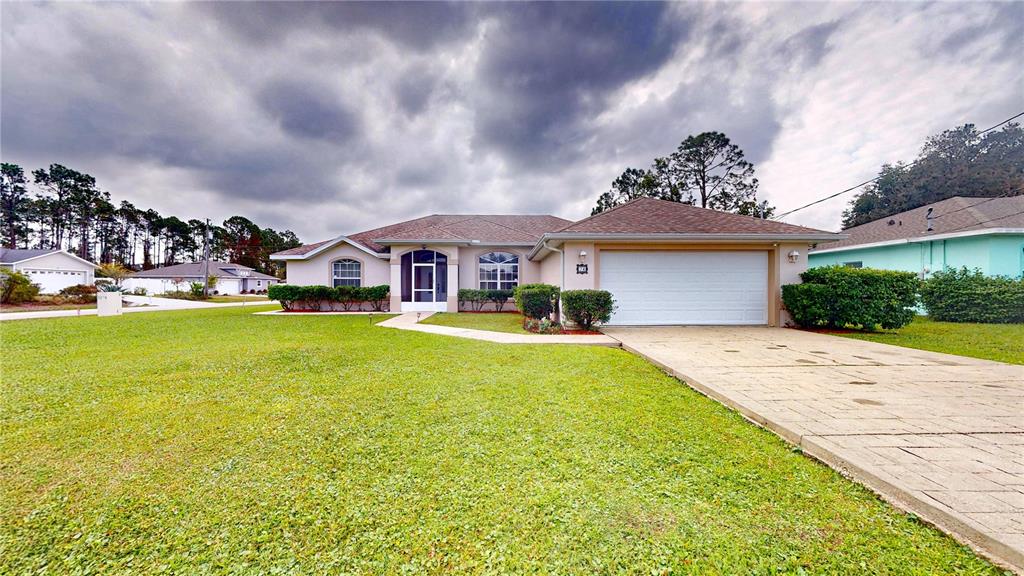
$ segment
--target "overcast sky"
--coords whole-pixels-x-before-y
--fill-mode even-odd
[[[33,4],[4,2],[2,10],[2,158],[30,170],[56,162],[92,174],[115,198],[184,218],[247,216],[264,226],[293,229],[307,243],[430,213],[550,213],[575,220],[588,214],[597,197],[627,167],[647,167],[654,157],[667,155],[688,135],[710,130],[723,131],[744,149],[761,182],[760,195],[784,211],[869,178],[885,161],[912,160],[926,136],[968,122],[987,127],[1024,109],[1024,3],[859,4],[457,4]],[[794,215],[788,221],[836,230],[846,198]]]

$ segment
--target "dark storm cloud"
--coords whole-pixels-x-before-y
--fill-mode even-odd
[[[255,3],[233,2],[207,2],[195,4],[196,9],[215,18],[230,30],[252,42],[261,44],[270,39],[279,40],[293,33],[305,35],[325,35],[346,32],[368,31],[378,33],[392,40],[418,50],[428,49],[438,44],[464,36],[472,28],[474,5],[466,3],[422,2],[265,2]]]
[[[488,35],[478,74],[479,92],[476,102],[476,145],[486,149],[493,148],[512,159],[531,164],[562,162],[575,151],[573,140],[580,138],[581,122],[592,117],[604,107],[608,94],[626,83],[657,70],[671,55],[677,43],[685,39],[688,29],[687,23],[667,20],[667,5],[651,3],[602,3],[598,4],[519,4],[507,6],[494,30]]]
[[[296,137],[327,140],[337,143],[343,143],[358,135],[359,127],[359,119],[340,99],[329,87],[311,85],[305,82],[282,80],[275,80],[259,90],[256,98],[265,111],[286,131]]]
[[[832,21],[808,27],[791,36],[784,42],[781,53],[799,67],[812,67],[819,64],[828,51],[828,41],[840,26],[840,21]]]

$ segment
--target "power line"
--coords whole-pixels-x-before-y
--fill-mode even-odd
[[[1010,214],[978,222],[971,223],[960,227],[942,231],[941,234],[945,234],[976,226],[980,226],[989,223],[994,222],[1015,216],[1024,214],[1024,209]]]
[[[843,190],[784,213],[771,218],[774,220],[779,220],[786,216],[826,201],[857,189],[880,179],[880,175]],[[1024,111],[1019,113],[988,128],[977,133],[978,136],[987,133],[1024,115]],[[907,167],[911,167],[921,161],[917,160],[907,165]]]

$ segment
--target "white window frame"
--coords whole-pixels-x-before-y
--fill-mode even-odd
[[[332,287],[336,287],[343,285],[360,287],[362,282],[362,269],[363,263],[357,259],[351,258],[343,258],[331,262],[331,269]],[[356,270],[355,275],[350,271],[340,276],[336,265],[348,262],[356,265]],[[348,283],[344,284],[338,284],[338,280],[353,282],[354,280],[355,284]]]
[[[478,280],[478,288],[483,289],[512,289],[519,285],[520,270],[519,265],[520,256],[514,253],[502,251],[494,251],[482,254],[477,258],[478,268],[477,278]],[[485,262],[485,257],[498,254],[505,255],[510,257],[514,260],[500,263],[491,261]],[[485,280],[482,274],[486,271],[497,271],[497,280]],[[508,275],[514,274],[514,280],[509,280],[503,279]]]

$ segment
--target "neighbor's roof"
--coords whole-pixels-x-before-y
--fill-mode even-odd
[[[922,239],[949,234],[974,233],[1004,229],[1024,229],[1024,196],[986,198],[957,196],[844,230],[848,238],[835,242],[818,244],[816,251],[829,250],[883,242],[914,239]],[[932,215],[933,231],[928,231],[927,213],[929,208],[933,208]]]
[[[57,249],[20,249],[0,248],[0,263],[7,264],[17,263],[32,258],[61,251]]]
[[[690,234],[733,235],[780,235],[814,236],[833,233],[780,222],[697,207],[677,202],[650,198],[639,198],[553,231],[551,236],[570,235],[667,235]]]
[[[357,243],[372,252],[385,253],[390,249],[384,244],[406,242],[478,242],[482,244],[511,244],[534,245],[544,233],[563,227],[571,221],[548,215],[446,215],[436,214],[383,227],[275,253],[274,256],[301,256],[344,239]]]
[[[199,278],[204,276],[204,270],[203,261],[186,263],[156,268],[142,271],[132,274],[132,278]],[[271,280],[279,280],[278,278],[258,272],[249,267],[227,262],[209,261],[209,276],[220,278],[242,278],[236,271],[243,270],[249,271],[248,278]]]
[[[0,248],[0,264],[15,264],[43,256],[55,253],[61,253],[90,266],[94,268],[99,268],[96,264],[64,250],[58,249],[18,249]]]

